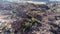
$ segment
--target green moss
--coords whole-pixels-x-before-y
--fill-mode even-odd
[[[37,19],[32,17],[32,19],[31,17],[32,22],[41,22]]]
[[[32,20],[33,22],[38,21],[36,18],[32,18]]]
[[[24,26],[27,27],[28,27],[30,23],[28,22],[24,22]]]

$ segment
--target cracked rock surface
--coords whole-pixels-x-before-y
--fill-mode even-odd
[[[55,9],[53,9],[48,5],[38,5],[31,3],[5,3],[1,4],[0,2],[1,7],[0,5],[0,33],[3,34],[14,34],[12,33],[17,34],[60,34],[60,12],[59,14],[60,11],[57,9],[53,10]],[[56,11],[55,12],[55,10],[56,10]]]

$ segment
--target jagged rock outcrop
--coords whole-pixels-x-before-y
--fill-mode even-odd
[[[54,12],[53,8],[51,11],[51,8],[49,6],[45,5],[39,5],[28,3],[23,3],[25,4],[21,3],[23,4],[17,3],[13,3],[11,4],[7,4],[6,7],[3,3],[4,7],[2,6],[0,9],[0,20],[2,24],[3,22],[3,26],[1,27],[0,26],[0,30],[2,28],[2,30],[3,34],[6,34],[4,33],[7,32],[7,33],[13,32],[15,34],[59,34],[60,32],[60,22],[59,24],[60,20],[60,15],[56,13],[58,12],[56,11]],[[8,29],[7,31],[4,31],[7,29]],[[10,31],[8,32],[8,31],[9,30]],[[7,5],[8,5],[8,6],[7,7]],[[3,8],[3,9],[2,10],[2,8]],[[58,16],[57,17],[57,15],[58,15]]]

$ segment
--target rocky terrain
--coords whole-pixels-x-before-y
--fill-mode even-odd
[[[60,34],[60,9],[55,8],[58,6],[55,4],[51,4],[53,5],[47,4],[49,5],[40,4],[42,5],[30,3],[0,3],[0,34]]]

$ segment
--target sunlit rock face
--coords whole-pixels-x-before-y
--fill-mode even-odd
[[[0,21],[2,24],[1,23],[2,27],[0,27],[0,28],[2,28],[4,27],[7,26],[8,28],[11,28],[11,24],[10,23],[12,23],[14,19],[11,19],[11,16],[10,13],[9,14],[7,10],[0,10]],[[10,11],[11,12],[11,11]],[[8,14],[7,13],[8,13]]]

